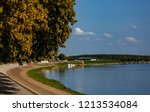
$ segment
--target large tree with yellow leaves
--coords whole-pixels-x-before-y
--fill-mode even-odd
[[[1,0],[0,3],[0,61],[5,63],[12,62],[18,62],[20,63],[25,62],[38,61],[46,59],[49,60],[55,57],[57,54],[59,47],[64,47],[64,42],[68,39],[70,35],[72,30],[71,31],[70,25],[72,25],[76,22],[75,17],[74,4],[75,6],[75,0]]]

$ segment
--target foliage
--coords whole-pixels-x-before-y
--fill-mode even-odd
[[[127,62],[136,62],[134,63],[139,62],[150,62],[150,56],[135,55],[131,55],[121,54],[122,55],[116,54],[92,54],[94,55],[90,54],[92,55],[85,55],[71,56],[67,59],[72,60],[89,60],[94,59],[102,61],[111,61],[109,62],[113,61],[124,62],[126,63]]]
[[[58,59],[61,60],[66,60],[68,58],[63,54],[62,53],[58,55]]]
[[[75,12],[73,8],[74,8],[75,2],[74,0],[1,0],[0,3],[0,57],[1,57],[0,61],[5,62],[3,63],[10,62],[16,62],[16,61],[21,63],[25,61],[26,62],[35,61],[46,60],[44,59],[49,60],[56,56],[58,51],[59,46],[60,47],[64,47],[64,43],[69,37],[71,33],[71,30],[70,25],[72,25],[76,22],[75,17]]]

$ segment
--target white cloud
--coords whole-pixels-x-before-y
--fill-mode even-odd
[[[124,28],[122,29],[125,31],[136,30],[140,28],[138,25],[129,25]]]
[[[141,41],[143,40],[139,40],[134,37],[130,36],[128,37],[124,37],[126,38],[120,39],[118,40],[118,44],[123,45],[135,44],[143,42]]]
[[[140,28],[136,25],[133,25],[129,27],[133,29],[137,29]]]
[[[128,43],[138,43],[139,41],[134,37],[125,37],[125,41]]]
[[[112,38],[113,36],[112,35],[108,33],[104,33],[104,36],[107,38]]]
[[[86,36],[95,36],[97,35],[93,32],[86,32],[81,29],[82,28],[77,27],[76,29],[75,27],[75,33],[74,31],[75,35]]]
[[[93,42],[102,41],[102,39],[98,37],[94,36],[96,37],[85,36],[84,38],[78,38],[79,40],[84,41],[88,41]]]

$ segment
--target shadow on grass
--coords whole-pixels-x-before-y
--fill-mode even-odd
[[[2,73],[0,73],[0,94],[5,95],[11,95],[15,94],[20,90],[17,88],[17,84],[8,77],[6,76]]]

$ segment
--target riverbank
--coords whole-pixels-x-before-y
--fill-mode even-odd
[[[27,75],[31,78],[37,81],[42,83],[43,84],[47,85],[51,87],[53,87],[60,90],[64,91],[71,94],[78,95],[79,95],[83,94],[76,91],[72,90],[71,89],[66,87],[65,85],[58,81],[54,80],[52,80],[45,78],[42,72],[44,70],[48,70],[57,69],[65,67],[68,67],[68,64],[76,65],[74,67],[82,66],[93,65],[107,65],[105,64],[109,65],[116,64],[122,64],[118,62],[106,61],[108,62],[104,61],[106,62],[99,61],[95,62],[91,61],[86,62],[80,61],[70,61],[68,62],[61,62],[50,64],[48,64],[44,67],[43,67],[32,69],[28,71],[27,70]]]
[[[27,72],[32,69],[34,69],[46,67],[50,67],[51,65],[52,64],[40,65],[33,64],[31,65],[30,65],[22,67],[16,67],[18,68],[11,69],[7,71],[7,75],[12,79],[24,87],[38,95],[70,95],[70,94],[64,91],[57,89],[53,87],[51,87],[40,82],[33,79],[28,76],[27,77]]]
[[[45,78],[43,74],[42,73],[43,70],[49,70],[58,68],[59,70],[59,67],[64,67],[65,64],[54,64],[54,65],[47,67],[40,68],[32,69],[27,72],[27,75],[31,78],[42,83],[43,84],[47,85],[51,87],[54,87],[55,88],[71,94],[76,95],[81,95],[83,94],[76,91],[72,90],[69,88],[65,86],[65,85],[58,81],[54,80],[52,80]]]
[[[118,64],[114,65],[98,65],[100,66],[94,65],[82,67],[72,68],[70,69],[66,68],[62,68],[50,71],[51,70],[44,70],[43,73],[44,74],[46,78],[51,79],[57,80],[61,82],[69,87],[74,90],[82,92],[86,94],[92,95],[97,94],[95,95],[110,94],[108,95],[115,94],[125,94],[130,95],[135,93],[136,94],[149,94],[149,89],[147,89],[147,84],[149,85],[149,75],[150,72],[149,71],[150,64]]]
[[[84,65],[86,66],[87,65],[108,65],[119,64],[123,64],[123,62],[117,61],[113,61],[109,60],[111,61],[107,60],[105,61],[84,61]]]
[[[77,92],[74,93],[70,92],[69,94],[68,90],[71,91],[63,85],[59,84],[61,83],[57,81],[48,82],[50,81],[43,77],[41,71],[38,70],[47,69],[55,69],[59,67],[67,67],[67,64],[75,64],[76,66],[93,65],[98,65],[115,64],[122,64],[120,63],[115,63],[117,62],[109,63],[111,62],[107,63],[97,62],[95,63],[94,61],[94,64],[90,62],[90,64],[84,63],[80,61],[81,62],[61,62],[46,64],[36,64],[28,65],[24,66],[12,65],[13,69],[12,69],[7,66],[5,66],[3,65],[3,69],[2,67],[3,72],[7,73],[7,74],[10,78],[14,80],[18,83],[19,83],[23,86],[29,90],[30,90],[37,94],[42,95],[50,95],[48,94],[55,95],[59,95],[76,94],[81,94]],[[26,74],[30,72],[31,73],[32,71],[32,75],[30,77]],[[50,83],[52,83],[52,85],[47,85],[43,82]],[[51,87],[53,85],[57,85],[61,87],[54,87],[56,86]],[[7,70],[5,69],[4,68],[8,68]],[[41,82],[39,81],[42,80]],[[14,68],[15,67],[17,68]],[[11,70],[8,70],[9,69]],[[39,75],[36,75],[37,74]]]

